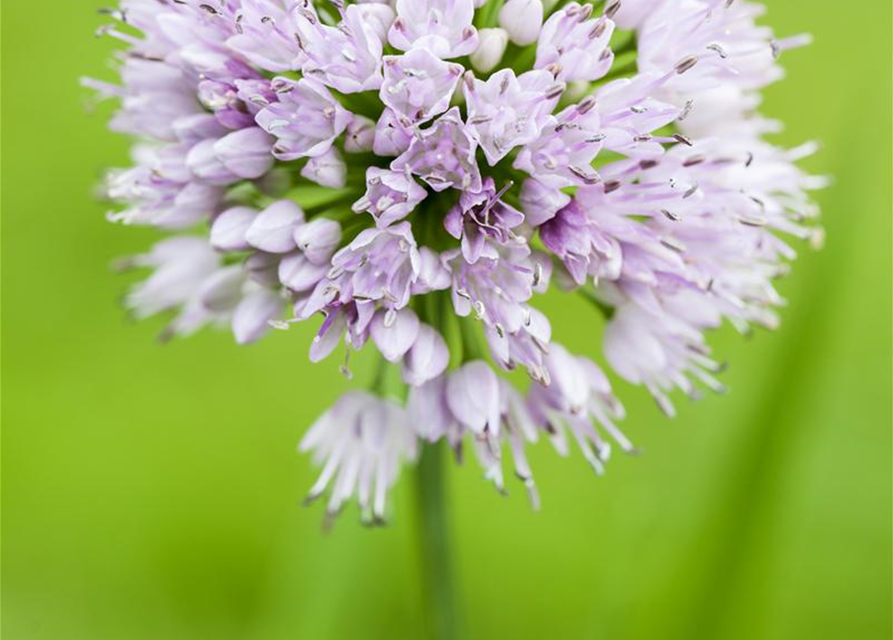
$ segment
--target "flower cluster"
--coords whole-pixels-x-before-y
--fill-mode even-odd
[[[675,413],[671,393],[723,389],[705,334],[727,320],[739,329],[776,326],[781,299],[773,284],[795,255],[787,240],[821,240],[808,192],[824,183],[794,165],[814,148],[780,149],[765,140],[779,125],[758,115],[761,89],[781,77],[778,55],[807,39],[778,40],[758,22],[763,8],[746,0],[612,0],[583,3],[551,0],[124,0],[102,32],[127,43],[117,58],[121,84],[85,81],[93,90],[121,101],[110,127],[138,138],[132,167],[109,174],[108,195],[118,203],[111,220],[166,229],[175,234],[129,262],[155,270],[125,298],[136,315],[174,312],[165,335],[187,334],[208,323],[230,325],[238,343],[254,342],[270,328],[322,318],[308,357],[320,362],[342,345],[348,354],[371,340],[385,362],[398,366],[408,391],[400,402],[357,390],[342,397],[309,431],[300,448],[312,451],[324,467],[310,497],[328,492],[330,514],[354,496],[370,521],[384,518],[387,492],[422,441],[446,440],[458,452],[469,442],[489,479],[502,490],[504,450],[536,505],[538,497],[524,448],[543,435],[563,454],[573,444],[598,473],[614,447],[635,450],[615,424],[625,414],[600,366],[555,342],[549,320],[533,303],[551,284],[586,298],[608,319],[602,340],[605,360],[622,379],[645,386],[668,415]],[[497,373],[521,367],[532,381],[520,391]]]

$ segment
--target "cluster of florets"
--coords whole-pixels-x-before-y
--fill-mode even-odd
[[[624,413],[600,367],[554,342],[548,318],[534,307],[534,297],[552,284],[585,297],[607,318],[602,353],[620,377],[648,388],[666,414],[674,414],[671,390],[697,397],[700,388],[722,390],[704,333],[726,320],[744,332],[754,325],[774,327],[781,299],[773,285],[795,253],[781,237],[818,240],[820,234],[807,220],[817,214],[805,192],[822,184],[793,165],[813,149],[780,150],[763,139],[777,124],[756,115],[760,89],[782,76],[775,59],[803,38],[780,41],[756,22],[762,7],[742,0],[615,0],[582,4],[560,0],[315,0],[124,0],[104,31],[128,43],[118,58],[122,84],[88,83],[122,103],[111,128],[139,137],[132,168],[112,173],[107,193],[119,203],[112,220],[178,231],[132,262],[155,272],[130,292],[126,302],[138,316],[174,311],[166,335],[186,334],[208,323],[229,323],[238,343],[254,342],[270,328],[322,317],[309,357],[320,362],[340,346],[349,354],[371,339],[384,361],[398,366],[409,393],[399,402],[360,390],[343,396],[308,433],[301,447],[314,451],[325,467],[311,496],[330,490],[329,511],[336,512],[354,495],[370,520],[384,517],[386,492],[422,441],[446,440],[457,450],[470,441],[489,479],[503,488],[502,451],[510,451],[515,471],[537,501],[524,447],[544,434],[564,453],[570,439],[599,473],[614,445],[631,452],[633,447],[614,424]],[[520,368],[530,375],[529,389],[518,390],[496,371]],[[462,336],[452,349],[446,336]]]

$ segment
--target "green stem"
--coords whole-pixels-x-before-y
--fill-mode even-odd
[[[462,353],[462,363],[474,360],[481,360],[486,359],[484,348],[481,346],[478,333],[476,333],[475,321],[470,317],[458,318],[459,331],[461,339]]]
[[[421,555],[423,612],[427,638],[431,640],[452,640],[464,637],[453,586],[452,564],[448,536],[447,504],[445,489],[443,444],[423,446],[421,458],[416,471],[418,527]]]
[[[498,17],[499,11],[504,3],[504,0],[491,0],[486,4],[475,12],[475,27],[479,29],[484,28],[488,28],[498,26]]]
[[[381,357],[376,367],[374,376],[369,386],[370,390],[377,396],[384,396],[387,384],[388,362],[384,357]]]

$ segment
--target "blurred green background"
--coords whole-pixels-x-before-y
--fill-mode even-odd
[[[44,2],[4,0],[2,22],[2,351],[3,633],[9,640],[99,640],[416,638],[422,626],[412,474],[405,474],[395,494],[391,527],[365,530],[349,509],[329,536],[320,534],[321,509],[298,507],[315,471],[293,448],[306,426],[346,387],[333,362],[312,366],[305,359],[312,326],[274,334],[256,346],[239,349],[225,333],[210,332],[161,347],[154,341],[162,321],[131,324],[116,303],[129,281],[107,268],[113,258],[146,249],[155,234],[108,224],[92,192],[105,167],[126,162],[127,139],[106,132],[107,107],[91,110],[77,77],[87,74],[111,77],[105,65],[113,43],[92,36],[103,0]],[[618,385],[630,415],[625,427],[647,455],[613,460],[606,477],[597,480],[579,455],[564,461],[543,442],[531,453],[545,508],[531,513],[520,485],[505,499],[483,482],[474,463],[451,470],[448,481],[460,596],[472,638],[749,639],[891,638],[891,3],[887,0],[858,2],[771,0],[768,21],[781,36],[811,31],[816,45],[783,56],[790,78],[769,90],[764,111],[787,122],[783,145],[819,138],[826,146],[806,167],[836,177],[834,186],[818,194],[828,232],[827,247],[817,254],[806,249],[783,291],[790,301],[782,330],[747,341],[727,330],[716,336],[717,354],[730,360],[730,396],[682,405],[679,419],[665,420],[642,390]],[[586,304],[551,297],[547,303],[559,339],[594,357],[600,351]],[[357,377],[369,376],[368,362],[362,362]]]

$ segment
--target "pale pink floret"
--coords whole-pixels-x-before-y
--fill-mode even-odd
[[[477,32],[472,23],[474,12],[473,0],[397,0],[396,5],[397,17],[389,31],[389,42],[396,48],[405,51],[412,49],[424,49],[443,59],[449,59],[471,54],[477,48],[478,40]]]

